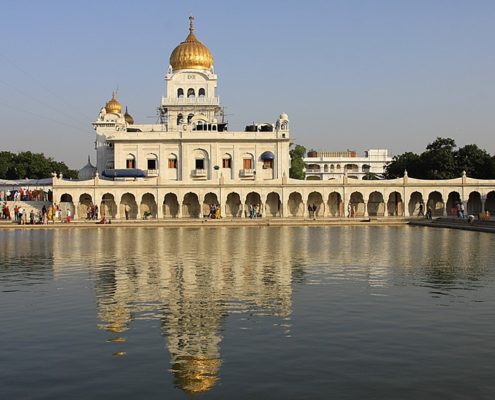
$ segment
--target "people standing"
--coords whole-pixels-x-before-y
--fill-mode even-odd
[[[68,208],[67,207],[66,214],[66,223],[70,223],[71,221],[71,210]]]

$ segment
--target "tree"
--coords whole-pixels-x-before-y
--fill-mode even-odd
[[[456,169],[457,176],[461,176],[462,172],[465,171],[467,176],[470,177],[480,179],[489,179],[495,177],[495,166],[494,159],[485,150],[481,149],[475,144],[470,144],[458,149],[459,150],[455,153]]]
[[[388,179],[398,178],[404,176],[404,171],[407,170],[409,176],[416,178],[422,178],[422,167],[421,163],[420,156],[411,152],[407,152],[398,156],[394,156],[392,162],[387,165],[385,171],[385,177]]]
[[[0,152],[0,179],[23,179],[27,178],[34,179],[50,178],[52,172],[61,173],[66,177],[71,178],[77,178],[77,171],[69,169],[65,163],[56,161],[49,157],[50,158],[45,157],[43,153],[33,153],[28,151],[26,152],[13,153],[7,152]]]
[[[291,158],[291,166],[289,172],[290,178],[299,179],[305,179],[304,167],[304,163],[303,159],[305,155],[306,151],[305,147],[301,145],[295,145],[295,147],[290,149],[289,153]]]
[[[437,139],[426,147],[426,151],[422,153],[420,157],[422,166],[422,174],[421,178],[426,179],[451,179],[457,177],[455,157],[455,151],[456,145],[454,140],[450,138],[445,138],[437,137]]]

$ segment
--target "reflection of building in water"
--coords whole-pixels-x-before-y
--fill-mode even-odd
[[[63,244],[65,232],[56,231],[54,255],[57,270],[64,266],[68,257],[78,263],[82,260],[93,268],[98,316],[101,322],[99,327],[110,332],[122,333],[131,328],[135,319],[156,319],[161,321],[161,331],[166,340],[171,359],[171,369],[177,386],[190,394],[210,390],[216,383],[222,362],[220,353],[223,319],[234,313],[267,314],[286,320],[291,314],[291,248],[288,228],[261,229],[257,228],[206,228],[202,229],[121,229],[75,230],[70,232],[72,245],[69,251]]]

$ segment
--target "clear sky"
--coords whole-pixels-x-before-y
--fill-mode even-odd
[[[218,93],[228,115],[229,130],[240,130],[250,122],[274,122],[281,112],[289,113],[291,133],[297,143],[318,150],[356,150],[360,153],[369,148],[388,148],[394,155],[409,151],[420,152],[438,136],[453,138],[459,146],[473,143],[495,154],[495,0],[339,0],[275,1],[165,0],[119,1],[3,0],[0,29],[0,150],[42,152],[77,169],[84,165],[89,153],[94,164],[94,132],[90,124],[117,87],[119,102],[128,108],[137,123],[156,122],[156,109],[165,91],[164,77],[171,51],[188,35],[188,15],[195,15],[196,36],[212,50],[219,81]]]

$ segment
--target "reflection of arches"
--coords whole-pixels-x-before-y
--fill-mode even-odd
[[[242,212],[241,204],[241,200],[239,194],[233,192],[228,194],[226,202],[226,206],[225,213],[226,211],[226,216],[235,217],[240,217]]]
[[[172,193],[167,193],[164,198],[163,207],[163,214],[165,218],[169,217],[176,218],[178,215],[179,209],[179,205],[176,194]]]
[[[449,193],[446,205],[447,209],[447,214],[452,216],[456,216],[457,214],[457,205],[461,200],[460,195],[458,192],[454,191]]]
[[[266,204],[265,206],[266,212],[265,212],[267,216],[271,216],[273,217],[280,216],[281,203],[279,194],[275,192],[270,192],[272,193],[269,193],[266,199]]]
[[[137,217],[138,212],[138,208],[134,195],[130,193],[126,193],[122,196],[120,204],[120,215],[123,216],[127,219],[136,219]]]
[[[340,193],[336,192],[333,192],[329,194],[327,205],[328,207],[329,216],[336,217],[342,216],[342,199]]]
[[[201,208],[200,206],[198,197],[195,193],[189,192],[184,197],[183,204],[183,208],[182,206],[183,211],[182,213],[184,217],[198,218],[200,216],[200,212]]]
[[[292,192],[289,196],[288,203],[288,207],[290,216],[294,217],[298,217],[303,216],[304,212],[304,206],[301,194],[297,192]]]
[[[403,214],[403,205],[402,198],[400,193],[396,191],[390,193],[389,196],[387,203],[387,212],[389,216],[402,216]]]
[[[113,195],[109,193],[105,193],[102,198],[100,205],[100,213],[101,217],[105,217],[108,219],[112,218],[116,218],[117,210],[117,206],[115,202],[114,197]]]
[[[256,192],[250,192],[246,197],[245,206],[246,204],[245,210],[249,210],[250,206],[255,207],[256,207],[259,213],[261,213],[263,209],[263,205],[261,200],[261,196]]]
[[[369,197],[367,207],[369,217],[370,216],[383,216],[385,210],[384,205],[384,201],[382,193],[375,191],[369,195]]]
[[[495,191],[492,191],[487,194],[487,195],[485,203],[485,211],[489,211],[493,216],[495,213]]]
[[[351,217],[357,217],[364,216],[364,200],[363,195],[359,192],[353,192],[350,197],[350,203],[351,209],[347,211],[349,212]]]
[[[432,208],[432,216],[442,216],[444,212],[444,204],[442,196],[440,192],[436,191],[429,193],[428,199],[427,206]]]
[[[467,211],[468,215],[478,215],[482,210],[481,196],[479,192],[475,191],[474,191],[469,194],[469,196],[467,204]]]
[[[412,216],[419,215],[420,211],[420,205],[423,205],[423,215],[424,215],[426,211],[424,208],[424,202],[422,194],[416,191],[411,194],[408,207],[409,211],[409,215]]]
[[[78,209],[77,208],[78,219],[86,219],[88,215],[88,212],[90,208],[93,204],[91,195],[90,195],[86,193],[80,195]]]
[[[141,214],[143,218],[151,218],[156,219],[157,217],[157,206],[154,195],[150,193],[145,193],[142,197],[140,208]]]
[[[310,204],[312,206],[316,206],[315,216],[323,216],[324,214],[324,204],[323,199],[321,193],[317,192],[311,192],[308,197],[307,204],[309,208]]]
[[[215,205],[219,205],[219,202],[216,194],[211,192],[210,192],[205,195],[203,202],[203,206],[202,209],[203,217],[208,217],[210,213],[210,206]]]

